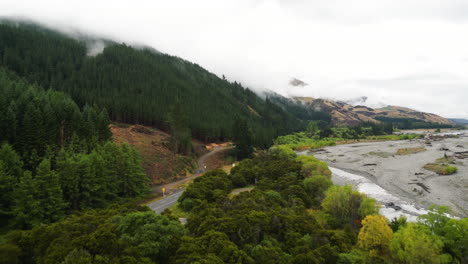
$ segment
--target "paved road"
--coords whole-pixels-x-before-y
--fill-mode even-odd
[[[173,189],[178,185],[186,182],[198,176],[199,175],[194,175],[187,178],[171,183],[157,186],[153,187],[153,191],[160,191],[163,187],[166,188],[166,192],[171,194],[164,198],[149,204],[148,205],[151,209],[157,213],[162,213],[166,209],[174,205],[177,201],[180,196],[181,196],[185,189]],[[203,170],[206,160],[211,156],[220,151],[221,151],[226,149],[230,147],[218,147],[209,152],[204,155],[198,159],[197,163],[199,167],[199,170]]]
[[[150,208],[158,214],[162,213],[164,210],[172,206],[176,203],[177,203],[178,198],[180,197],[185,189],[179,189],[181,190],[176,190],[173,194],[169,195],[166,197],[160,200],[154,202],[148,205]]]

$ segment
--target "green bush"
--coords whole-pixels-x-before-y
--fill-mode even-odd
[[[328,177],[330,180],[331,176],[331,172],[325,162],[319,160],[312,156],[299,156],[296,160],[302,163],[302,167],[301,171],[302,175],[306,178],[308,177],[322,175]]]
[[[433,171],[440,175],[450,175],[456,173],[458,169],[456,168],[458,167],[451,166],[447,164],[433,163],[429,163],[425,165],[424,164],[423,168],[428,170]]]
[[[276,145],[269,149],[270,154],[275,155],[283,159],[290,159],[292,160],[296,158],[297,154],[291,148],[286,145]]]
[[[457,167],[447,165],[445,168],[445,175],[450,175],[456,173],[458,169],[457,168]]]

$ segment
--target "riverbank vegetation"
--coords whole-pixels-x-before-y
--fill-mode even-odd
[[[234,260],[218,255],[208,255],[221,263],[308,263],[464,263],[467,248],[454,244],[452,238],[461,243],[467,243],[464,237],[468,232],[468,221],[451,219],[444,215],[448,212],[446,207],[432,207],[429,214],[421,217],[417,223],[407,223],[404,218],[396,219],[390,222],[378,214],[378,208],[374,200],[353,190],[350,186],[333,186],[330,180],[331,174],[326,165],[310,156],[296,156],[293,151],[285,146],[276,146],[267,153],[241,162],[227,175],[219,170],[204,175],[191,185],[180,199],[180,208],[188,213],[188,230],[196,237],[203,237],[214,230],[219,237],[230,238],[225,243],[233,242],[235,246],[229,255],[239,257]],[[232,197],[228,194],[235,188],[249,185],[256,182],[255,188]],[[184,261],[194,261],[208,257],[191,251],[190,255],[184,255]],[[421,248],[415,251],[412,245],[416,245]],[[275,255],[275,261],[271,262],[271,254]],[[432,231],[436,224],[438,232]],[[459,230],[460,234],[450,233]]]
[[[359,125],[351,127],[322,127],[317,124],[318,123],[311,121],[306,131],[278,137],[275,141],[275,145],[285,145],[297,151],[320,148],[327,146],[333,146],[337,144],[353,143],[357,142],[370,141],[403,140],[408,140],[422,137],[421,135],[411,134],[393,134],[393,130],[391,124],[362,123]]]

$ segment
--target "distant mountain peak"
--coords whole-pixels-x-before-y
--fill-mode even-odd
[[[289,82],[289,85],[297,87],[300,86],[300,87],[307,86],[308,84],[301,80],[296,78],[292,78]]]
[[[456,123],[457,124],[464,125],[468,125],[468,119],[458,118],[449,118],[449,120]]]

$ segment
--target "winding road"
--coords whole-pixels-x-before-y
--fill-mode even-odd
[[[179,189],[170,195],[164,198],[154,202],[147,206],[158,214],[162,213],[164,210],[172,206],[176,203],[177,203],[178,199],[182,194],[185,189]]]
[[[185,178],[181,180],[162,185],[158,185],[153,187],[153,191],[161,192],[162,188],[166,188],[166,193],[170,193],[166,197],[148,204],[148,206],[154,211],[159,214],[163,212],[166,209],[172,206],[177,202],[179,197],[181,196],[185,189],[181,189],[177,188],[179,186],[199,176],[198,174],[193,174],[192,176]],[[231,148],[232,147],[228,147],[221,146],[215,148],[209,152],[201,156],[197,161],[198,166],[198,170],[204,171],[204,168],[208,159],[213,155],[221,151]]]

